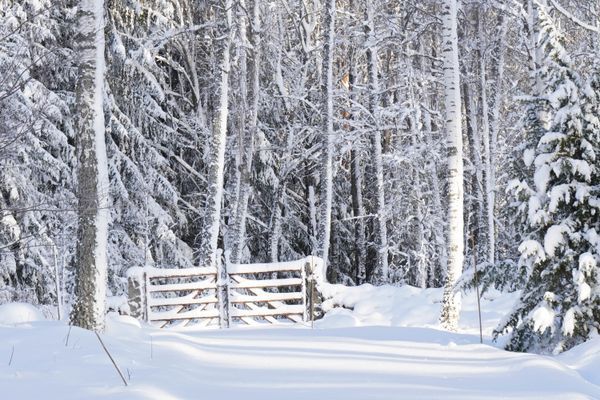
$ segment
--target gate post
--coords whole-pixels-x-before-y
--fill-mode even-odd
[[[303,298],[305,306],[305,321],[314,322],[316,314],[315,310],[319,303],[319,295],[317,289],[317,284],[314,272],[314,263],[313,256],[309,256],[304,266],[302,275],[303,277]]]
[[[310,314],[309,312],[310,308],[309,304],[310,298],[308,290],[309,290],[310,284],[309,280],[311,275],[309,262],[307,257],[306,261],[302,267],[301,271],[302,285],[302,303],[304,307],[303,316],[303,322],[308,322]]]
[[[219,324],[220,328],[228,328],[230,324],[229,301],[229,278],[227,270],[227,266],[229,257],[228,251],[225,255],[225,265],[222,261],[222,250],[218,248],[216,257],[217,269],[216,273],[217,285],[217,295],[219,311]]]
[[[147,320],[146,309],[147,300],[146,297],[146,274],[143,270],[143,268],[138,267],[134,267],[127,270],[128,286],[128,303],[131,316],[137,319]]]

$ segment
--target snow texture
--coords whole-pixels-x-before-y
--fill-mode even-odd
[[[0,305],[0,325],[11,325],[44,320],[45,319],[41,311],[29,304],[25,303],[8,303],[6,304]]]
[[[396,399],[402,392],[402,398],[464,400],[487,399],[600,399],[600,340],[594,340],[556,357],[507,352],[479,342],[474,334],[475,297],[466,296],[460,325],[461,334],[437,330],[436,316],[442,295],[441,290],[385,286],[380,289],[367,285],[355,288],[332,287],[338,299],[355,306],[354,310],[334,308],[312,329],[301,326],[281,328],[244,328],[224,330],[160,330],[141,325],[137,321],[113,313],[108,315],[103,339],[129,383],[125,388],[92,332],[50,321],[0,328],[0,353],[12,355],[11,363],[0,363],[0,385],[4,398],[33,399],[43,397],[61,399],[157,399],[166,400],[202,398],[213,399],[280,400],[331,399],[335,400]],[[485,332],[490,332],[516,296],[492,293],[483,299]],[[378,318],[396,326],[372,326]]]
[[[556,251],[559,247],[565,243],[565,239],[564,234],[570,232],[569,228],[563,224],[559,225],[554,225],[549,227],[544,237],[544,248],[549,257],[554,257]]]

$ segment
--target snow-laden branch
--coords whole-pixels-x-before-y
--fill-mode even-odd
[[[598,25],[594,26],[583,21],[578,18],[563,7],[559,4],[557,0],[551,0],[553,7],[561,13],[568,19],[574,23],[585,29],[593,32],[600,33],[600,29]]]

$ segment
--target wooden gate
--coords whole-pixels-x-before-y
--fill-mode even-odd
[[[273,324],[292,323],[312,320],[314,316],[316,293],[316,272],[322,264],[321,260],[312,256],[301,260],[289,262],[260,264],[228,264],[225,268],[219,260],[216,268],[163,269],[155,268],[131,268],[128,273],[129,291],[129,303],[131,315],[145,320],[159,327],[212,326],[227,327],[240,324],[251,325],[264,323]]]

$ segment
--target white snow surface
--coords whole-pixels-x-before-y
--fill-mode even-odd
[[[41,321],[45,319],[42,312],[32,305],[25,303],[9,303],[7,304],[0,305],[0,328],[4,325],[12,325],[37,321]]]
[[[62,322],[42,321],[12,326],[0,326],[0,381],[2,398],[11,399],[211,399],[301,399],[354,400],[377,399],[449,399],[464,400],[487,399],[600,399],[600,339],[594,340],[556,357],[507,352],[490,343],[489,333],[518,297],[518,293],[507,295],[492,291],[483,297],[484,344],[479,344],[475,295],[465,295],[458,334],[439,330],[437,321],[441,303],[442,289],[419,289],[411,287],[373,287],[369,285],[353,288],[327,285],[337,304],[352,305],[353,309],[331,308],[323,319],[311,326],[305,325],[199,330],[161,330],[149,327],[129,317],[109,314],[102,338],[129,382],[126,388],[93,333],[77,328],[70,329]]]

